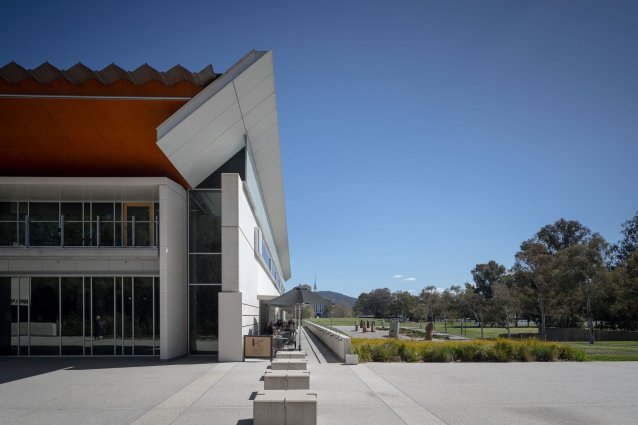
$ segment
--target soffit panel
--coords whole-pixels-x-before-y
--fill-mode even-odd
[[[177,168],[186,167],[191,160],[195,159],[212,145],[219,144],[223,145],[227,136],[234,137],[233,129],[239,124],[241,127],[241,136],[238,138],[243,142],[243,124],[239,107],[236,103],[207,125],[198,133],[185,144],[178,149],[170,158]]]
[[[290,277],[290,261],[288,245],[287,225],[277,123],[275,87],[271,53],[253,52],[245,57],[223,76],[214,82],[158,127],[158,144],[191,186],[195,187],[244,146],[244,133],[248,136],[253,152],[256,171],[285,280]],[[235,121],[236,116],[233,102],[240,112],[239,119]]]

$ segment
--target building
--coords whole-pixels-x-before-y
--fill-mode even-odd
[[[243,336],[265,327],[263,301],[283,293],[284,283],[291,275],[272,57],[271,53],[252,51],[223,74],[215,74],[211,65],[196,73],[179,66],[160,73],[146,64],[129,73],[114,64],[95,72],[80,64],[62,71],[47,63],[29,71],[12,62],[0,69],[0,354],[14,356],[45,355],[106,356],[153,355],[165,360],[183,355],[216,354],[220,361],[242,360]]]

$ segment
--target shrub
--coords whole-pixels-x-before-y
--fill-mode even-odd
[[[392,340],[382,339],[352,339],[352,351],[358,355],[361,362],[375,361],[380,362],[450,362],[454,361],[467,362],[552,361],[560,360],[567,361],[583,361],[586,357],[584,353],[570,345],[539,341],[535,339],[515,340],[501,339],[494,341],[442,342]]]

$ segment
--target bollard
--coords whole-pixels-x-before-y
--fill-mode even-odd
[[[355,327],[354,331],[357,332],[358,330],[358,325],[359,324],[355,323]]]
[[[374,333],[376,332],[376,323],[377,322],[373,321],[371,323],[371,332]]]

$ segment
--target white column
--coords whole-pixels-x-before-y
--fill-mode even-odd
[[[160,261],[160,359],[170,359],[187,354],[187,334],[188,330],[187,301],[188,290],[187,280],[187,193],[180,185],[170,182],[159,186],[160,208],[160,223],[159,227],[160,239],[159,253]]]
[[[239,289],[240,268],[239,241],[240,236],[239,217],[239,200],[243,193],[242,182],[238,174],[222,174],[222,291],[218,297],[219,305],[218,309],[219,315],[219,351],[218,358],[220,362],[231,361],[241,361],[243,357],[242,306],[242,295]]]

